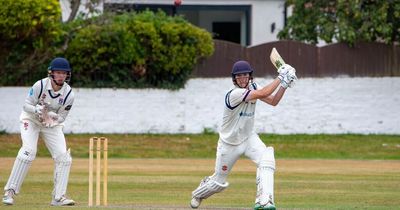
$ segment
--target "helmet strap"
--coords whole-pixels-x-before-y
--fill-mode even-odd
[[[62,87],[64,83],[60,85],[61,84],[58,84],[56,80],[55,80],[53,76],[50,78],[53,80],[54,84],[60,87]]]
[[[55,80],[51,70],[49,71],[48,72],[48,76],[54,83],[56,85],[60,87],[62,87],[64,84],[64,82],[68,83],[70,76],[69,72],[66,78],[62,84],[58,84],[56,80]]]

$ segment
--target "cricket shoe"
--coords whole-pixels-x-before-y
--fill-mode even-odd
[[[6,190],[2,200],[3,204],[8,205],[12,205],[14,204],[14,200],[15,192],[13,189],[8,189],[10,190]]]
[[[64,196],[63,195],[60,199],[56,200],[55,201],[54,197],[51,203],[51,206],[70,206],[75,205],[75,201]]]
[[[202,199],[200,198],[193,197],[190,204],[191,208],[195,209],[199,207],[201,203]]]
[[[259,204],[261,203],[256,203],[254,207],[254,210],[276,210],[276,208],[272,201],[269,201],[267,204],[263,205]]]

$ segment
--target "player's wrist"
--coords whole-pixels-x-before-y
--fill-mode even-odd
[[[286,89],[287,89],[289,85],[290,84],[285,81],[286,80],[281,80],[280,84],[281,86],[282,87]]]

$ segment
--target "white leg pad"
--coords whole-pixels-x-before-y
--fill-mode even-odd
[[[22,184],[34,159],[36,155],[36,151],[33,150],[25,147],[21,147],[19,151],[15,161],[9,178],[7,183],[4,188],[5,191],[11,189],[13,189],[16,194],[18,194],[20,190]]]
[[[67,151],[67,152],[55,158],[54,180],[54,184],[53,195],[55,200],[59,200],[60,199],[66,194],[69,176],[71,164],[72,164],[72,158],[70,154],[70,150]]]
[[[257,181],[256,179],[257,188],[256,203],[263,205],[267,204],[270,201],[274,202],[274,176],[275,166],[274,151],[272,147],[268,147],[266,151],[264,153],[257,169]]]
[[[200,198],[201,199],[205,199],[216,193],[220,192],[227,188],[229,185],[228,181],[223,184],[217,182],[211,179],[209,178],[211,177],[205,177],[200,183],[199,187],[192,192],[192,197]]]

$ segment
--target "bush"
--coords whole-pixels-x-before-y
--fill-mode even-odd
[[[153,13],[149,11],[144,12],[116,15],[109,14],[89,20],[84,23],[85,27],[71,31],[71,40],[65,54],[73,66],[74,85],[85,87],[143,87],[176,88],[183,87],[198,59],[212,54],[214,49],[211,35],[207,32],[192,25],[180,17],[171,17],[162,12]]]
[[[29,85],[46,75],[46,70],[50,60],[57,56],[66,57],[71,63],[73,70],[72,82],[75,87],[151,87],[176,89],[182,87],[190,75],[198,59],[211,55],[214,49],[211,35],[204,30],[192,25],[179,16],[171,17],[162,12],[155,13],[147,11],[138,14],[132,13],[119,15],[105,14],[91,19],[74,21],[67,24],[61,24],[61,11],[57,0],[4,0],[0,9],[0,74],[0,85],[4,86],[15,85]]]
[[[0,85],[20,85],[37,80],[37,78],[46,75],[46,71],[43,71],[43,64],[48,62],[56,48],[52,47],[55,43],[59,41],[63,33],[60,26],[61,20],[61,12],[58,0],[2,0],[0,10],[0,72],[2,76],[0,79]]]

